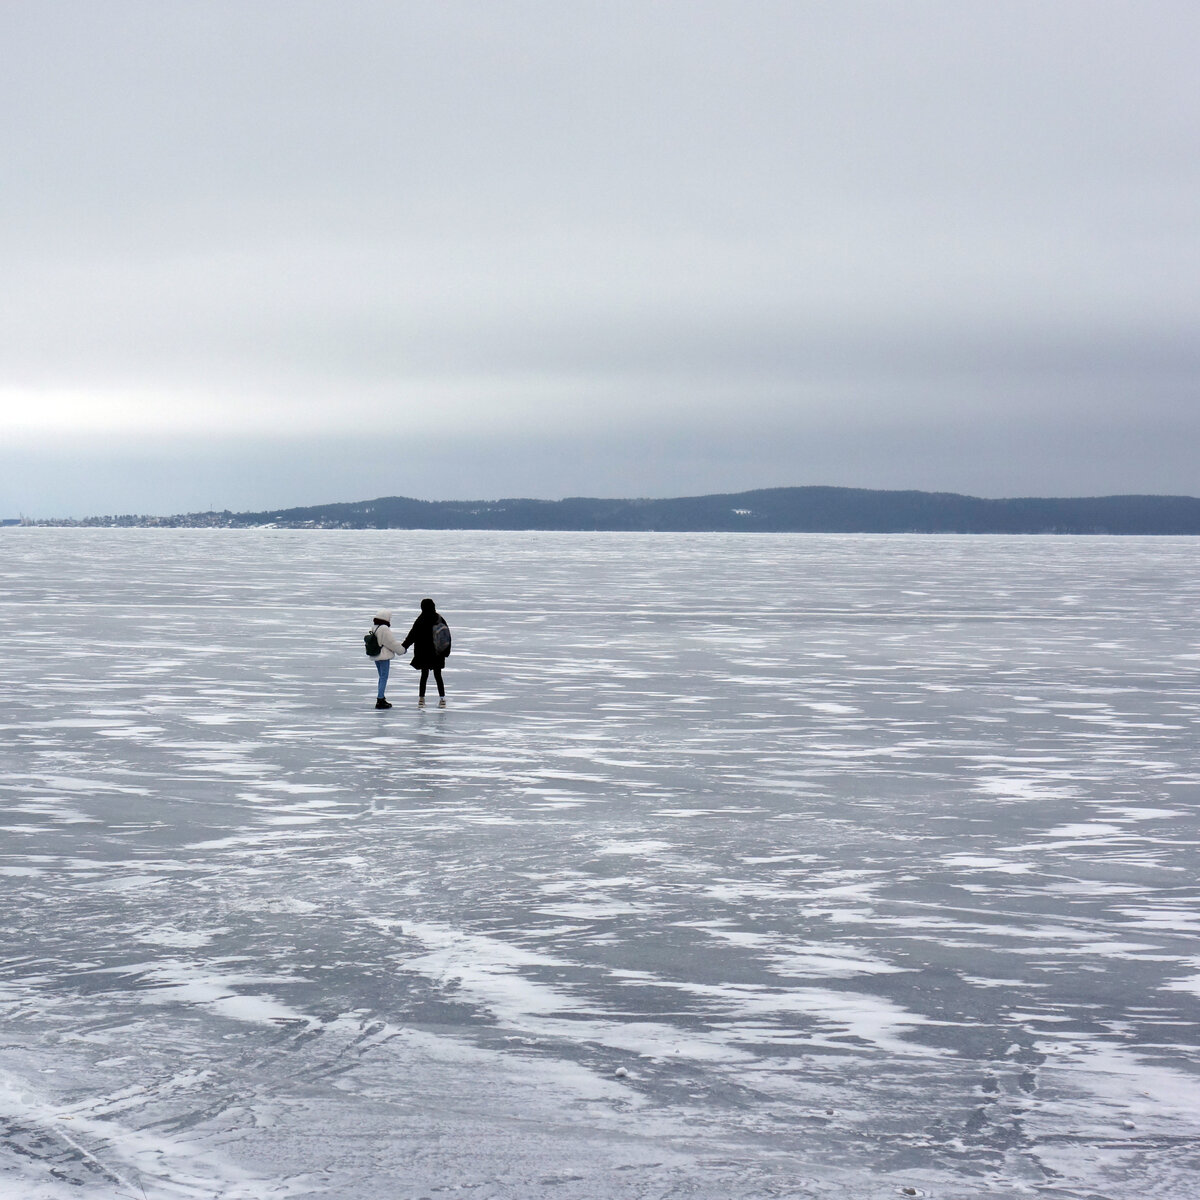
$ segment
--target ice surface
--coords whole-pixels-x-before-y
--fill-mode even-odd
[[[769,1197],[1056,1197],[1185,1200],[1200,1194],[1200,755],[1200,597],[1195,540],[14,529],[0,532],[0,878],[5,946],[0,986],[0,1196],[386,1200],[461,1192],[479,1198]],[[394,663],[388,712],[373,710],[375,677],[360,638],[380,604],[406,615],[432,594],[455,629],[446,708],[416,708],[416,674]]]

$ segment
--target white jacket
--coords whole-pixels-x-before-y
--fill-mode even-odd
[[[390,660],[398,654],[403,654],[403,648],[393,635],[389,626],[382,624],[375,624],[374,630],[380,643],[381,649],[380,653],[372,658],[375,661]]]

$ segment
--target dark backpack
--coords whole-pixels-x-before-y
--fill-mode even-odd
[[[444,619],[439,619],[432,628],[431,633],[432,642],[435,653],[444,657],[450,653],[451,645],[451,634],[448,626]]]
[[[382,647],[377,635],[376,629],[373,628],[364,635],[365,652],[367,656],[374,658],[381,654]]]

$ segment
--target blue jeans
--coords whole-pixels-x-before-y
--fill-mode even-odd
[[[379,677],[378,690],[377,694],[378,698],[384,698],[390,667],[390,660],[382,659],[377,659],[375,664]]]

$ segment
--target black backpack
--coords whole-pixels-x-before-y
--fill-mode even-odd
[[[367,656],[374,658],[381,654],[382,647],[375,628],[373,628],[364,635],[365,652]]]

